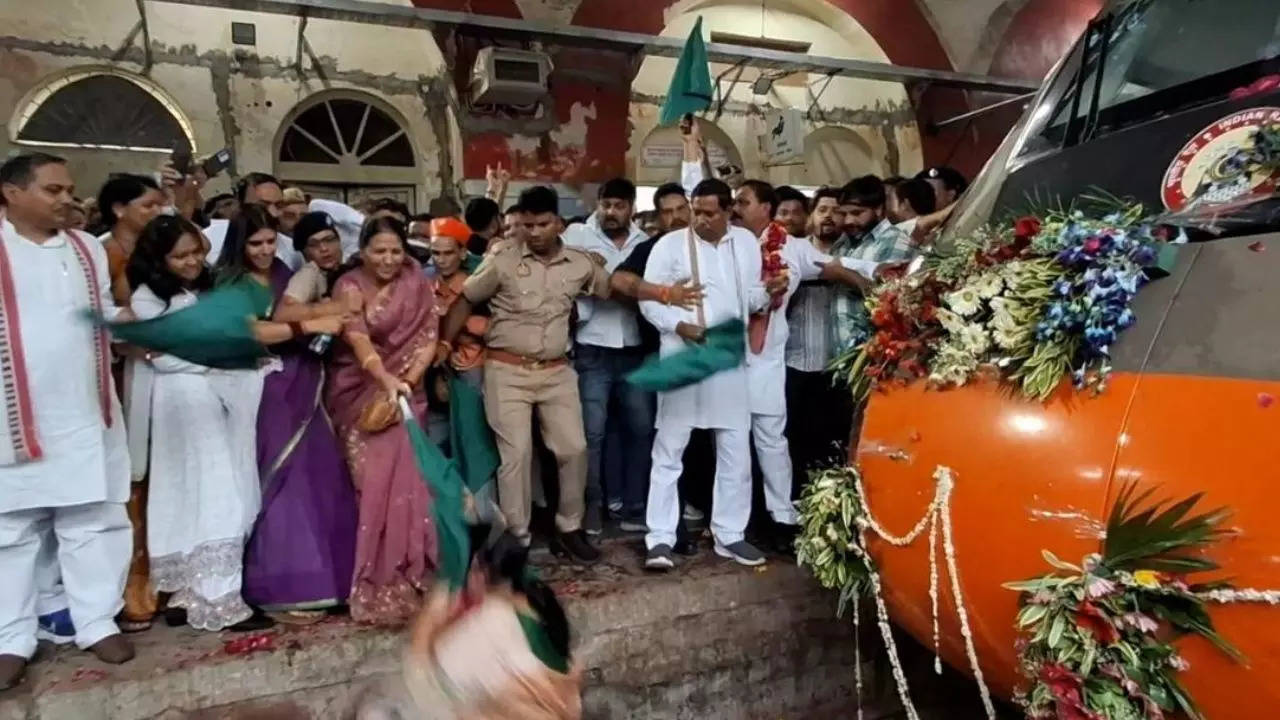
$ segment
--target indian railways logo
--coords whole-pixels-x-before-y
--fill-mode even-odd
[[[1228,202],[1252,195],[1268,195],[1275,192],[1280,184],[1280,107],[1257,107],[1238,112],[1214,122],[1193,136],[1176,157],[1165,174],[1162,189],[1162,199],[1167,208],[1176,212],[1191,204],[1216,204]]]

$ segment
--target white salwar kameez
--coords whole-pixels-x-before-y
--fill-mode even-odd
[[[743,540],[751,504],[749,438],[750,408],[745,365],[715,374],[693,385],[658,394],[657,418],[647,515],[647,547],[675,544],[680,512],[677,484],[682,470],[682,457],[693,429],[712,429],[716,444],[716,462],[711,527],[718,543],[724,547]],[[645,281],[664,286],[694,279],[688,237],[694,235],[700,278],[704,293],[703,307],[707,328],[736,318],[745,322],[749,312],[763,308],[768,300],[761,279],[761,257],[756,238],[742,228],[730,228],[724,239],[714,245],[684,229],[667,234],[654,245],[646,268]],[[676,333],[678,323],[699,324],[697,312],[646,300],[639,305],[644,316],[661,334],[660,356],[667,357],[689,347]]]
[[[256,417],[263,382],[255,370],[221,371],[160,354],[149,363],[133,361],[130,407],[150,409],[149,419],[133,413],[133,433],[149,433],[149,487],[147,535],[152,582],[158,591],[175,593],[169,605],[186,608],[188,623],[192,628],[216,631],[251,617],[252,612],[241,597],[242,561],[245,544],[261,504],[255,445]],[[134,292],[131,306],[141,320],[167,314],[195,304],[196,296],[186,291],[172,298],[168,308],[145,284]],[[148,446],[134,437],[134,448]]]
[[[771,313],[763,350],[758,354],[748,351],[746,360],[751,412],[751,433],[763,479],[766,508],[773,519],[780,524],[793,525],[798,524],[798,516],[791,499],[793,480],[793,467],[785,431],[787,420],[785,393],[786,372],[785,358],[789,329],[786,310],[801,282],[818,279],[823,267],[832,260],[831,256],[822,253],[806,240],[789,236],[780,253],[788,270],[789,284],[780,307]],[[869,278],[874,274],[877,263],[843,258],[842,265]]]
[[[0,653],[31,658],[37,645],[37,562],[50,525],[57,540],[57,558],[79,646],[85,649],[119,631],[112,618],[119,612],[132,546],[131,528],[125,508],[130,482],[124,424],[114,388],[108,385],[112,424],[106,427],[96,369],[96,333],[83,314],[92,308],[91,289],[71,242],[64,233],[38,244],[19,235],[11,223],[4,219],[0,232],[11,267],[22,348],[36,434],[43,456],[26,462],[19,461],[12,442],[0,442],[0,576],[5,582],[0,594]],[[81,236],[93,262],[101,307],[109,320],[119,313],[111,298],[107,256],[98,242],[86,235]]]

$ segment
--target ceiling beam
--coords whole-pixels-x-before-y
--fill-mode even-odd
[[[268,13],[388,26],[429,30],[443,26],[540,41],[552,45],[620,50],[654,56],[678,57],[683,49],[684,39],[569,25],[551,25],[539,22],[462,12],[437,10],[361,0],[148,0],[176,4]],[[897,83],[919,83],[970,90],[1021,95],[1038,88],[1039,83],[1034,81],[911,67],[846,58],[828,57],[708,42],[707,49],[710,62],[734,65],[738,63],[788,73],[809,73]]]

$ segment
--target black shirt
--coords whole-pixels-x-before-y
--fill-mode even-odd
[[[631,273],[643,278],[652,249],[663,234],[659,234],[637,245],[623,262],[617,266],[615,271],[623,271]],[[658,352],[660,344],[660,337],[658,331],[640,313],[639,320],[639,330],[641,338],[640,347],[646,355]]]

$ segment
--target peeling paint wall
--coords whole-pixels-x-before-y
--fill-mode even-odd
[[[751,86],[762,72],[747,68],[735,84],[736,69],[713,64],[713,76],[725,73],[719,84],[722,102],[716,124],[737,145],[733,154],[748,175],[775,183],[811,186],[842,183],[859,174],[913,174],[922,168],[923,157],[916,119],[905,90],[901,84],[814,75],[793,75],[775,80],[769,93],[757,96]],[[888,58],[876,39],[845,12],[824,2],[771,2],[763,8],[751,0],[683,1],[668,7],[662,35],[684,39],[701,16],[705,33],[718,32],[806,43],[808,54],[888,62]],[[645,145],[660,142],[664,145],[679,141],[669,130],[657,129],[657,114],[676,64],[674,58],[645,58],[633,86],[629,170],[645,185],[678,178],[678,168],[656,166],[646,160]],[[805,157],[787,165],[768,165],[757,140],[766,131],[764,111],[778,108],[794,108],[807,112]]]
[[[390,105],[402,119],[414,149],[419,172],[415,198],[419,208],[453,184],[455,172],[451,160],[460,150],[460,138],[448,112],[450,84],[442,81],[446,67],[433,37],[428,32],[319,20],[308,21],[299,67],[298,19],[276,15],[144,2],[151,43],[148,54],[142,47],[141,34],[133,31],[140,17],[134,0],[45,0],[37,13],[24,3],[0,3],[0,114],[10,119],[24,96],[60,71],[91,65],[105,65],[145,76],[173,97],[193,128],[198,154],[209,154],[227,145],[234,148],[237,172],[274,170],[275,144],[282,123],[293,108],[317,92],[339,88],[364,92]],[[151,171],[159,161],[159,154],[58,148],[72,163],[82,194],[92,194],[112,171]],[[258,42],[252,48],[232,45],[231,22],[254,23]],[[0,155],[15,151],[11,130],[0,138]],[[210,187],[210,192],[228,188],[225,175]]]

